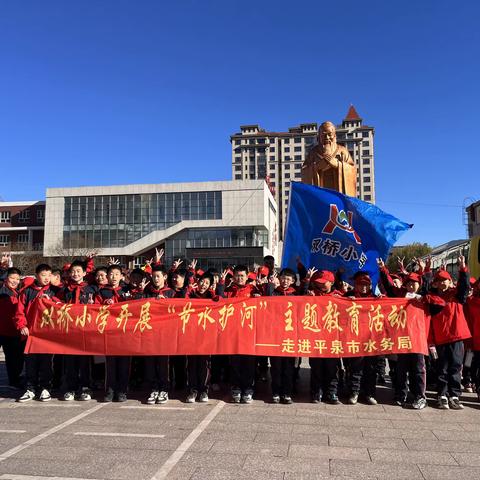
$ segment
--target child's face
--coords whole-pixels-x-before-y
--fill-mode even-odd
[[[237,285],[241,286],[245,286],[247,282],[248,277],[247,272],[243,271],[238,271],[234,273],[234,281]]]
[[[446,279],[442,279],[444,280],[438,280],[433,283],[433,287],[437,289],[442,293],[449,289],[450,287],[450,280]]]
[[[95,279],[97,284],[100,285],[104,285],[108,284],[107,272],[102,270],[101,270],[97,272],[96,271]]]
[[[77,284],[82,282],[86,274],[86,273],[81,266],[75,266],[71,268],[70,273],[70,279],[74,282],[72,283],[77,283]]]
[[[152,274],[152,282],[154,286],[158,289],[160,289],[164,287],[166,281],[167,275],[160,271],[154,271]]]
[[[143,276],[135,273],[130,276],[130,284],[134,287],[138,287],[141,283],[143,279]]]
[[[282,275],[279,277],[280,287],[285,290],[289,288],[294,282],[294,280],[291,276],[287,275]]]
[[[316,283],[316,288],[322,293],[330,293],[330,292],[332,288],[332,282],[328,281],[326,281],[322,283]]]
[[[393,281],[393,285],[397,288],[401,288],[402,286],[402,281],[400,279],[396,278],[394,278]]]
[[[7,280],[6,282],[8,287],[12,289],[16,289],[19,286],[20,282],[20,275],[17,274],[17,273],[13,273],[9,275],[8,274]]]
[[[354,286],[355,293],[363,295],[366,295],[370,293],[371,289],[371,283],[364,281],[366,280],[362,280],[360,281],[355,281]]]
[[[201,294],[205,294],[203,293],[207,292],[210,287],[211,283],[210,284],[210,279],[206,278],[203,278],[199,281],[198,286],[198,292]]]
[[[118,287],[122,278],[122,274],[120,270],[114,269],[112,269],[107,275],[109,285],[113,287]]]
[[[54,286],[60,286],[61,284],[61,278],[60,274],[56,273],[50,273],[49,278],[49,283]]]
[[[182,275],[176,274],[175,274],[172,279],[174,287],[175,288],[180,289],[178,288],[183,288],[185,279]]]
[[[409,281],[405,284],[405,287],[408,293],[416,293],[419,291],[420,287],[420,286],[419,282]]]
[[[36,274],[36,279],[38,283],[42,286],[45,286],[51,283],[52,274],[50,270],[45,270]],[[54,284],[52,283],[52,285],[56,285]]]

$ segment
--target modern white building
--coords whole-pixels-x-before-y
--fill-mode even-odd
[[[155,247],[165,248],[165,260],[167,265],[177,258],[199,259],[198,266],[204,268],[221,268],[230,264],[247,264],[260,263],[265,255],[277,256],[277,205],[265,180],[245,180],[240,182],[227,181],[216,182],[156,184],[63,188],[48,188],[46,195],[46,206],[44,252],[45,257],[84,255],[88,250],[95,250],[98,256],[121,257],[125,263],[138,264],[153,256]]]
[[[233,180],[258,179],[266,178],[273,189],[279,212],[279,231],[282,239],[285,224],[291,181],[301,181],[301,168],[311,148],[317,144],[318,123],[305,123],[295,127],[289,128],[287,132],[274,132],[263,130],[258,124],[240,126],[240,132],[233,134],[230,139],[232,146],[232,176]],[[357,167],[357,197],[375,204],[374,139],[374,128],[365,125],[353,106],[350,106],[347,114],[341,124],[337,126],[337,141],[348,149]]]

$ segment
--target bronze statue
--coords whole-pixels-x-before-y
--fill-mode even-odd
[[[308,155],[302,167],[302,182],[320,187],[332,189],[356,198],[356,169],[355,164],[347,149],[336,142],[336,132],[334,124],[330,122],[323,122],[319,129],[318,136],[318,145],[313,148]]]

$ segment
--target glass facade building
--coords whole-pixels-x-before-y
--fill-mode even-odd
[[[222,220],[222,191],[197,191],[195,192],[161,193],[113,195],[78,196],[64,197],[63,248],[67,249],[96,248],[115,248],[123,247],[143,237],[156,230],[164,230],[182,221],[199,220]]]

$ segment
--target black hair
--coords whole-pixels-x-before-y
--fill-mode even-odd
[[[212,267],[207,270],[207,273],[209,273],[214,276],[216,275],[220,275],[220,273],[217,269]]]
[[[136,268],[131,271],[129,276],[132,277],[132,275],[138,275],[142,277],[142,278],[145,277],[145,271],[140,268]]]
[[[163,265],[154,265],[152,268],[152,275],[155,272],[162,272],[165,276],[167,273],[167,271],[165,266]]]
[[[12,267],[7,269],[7,274],[6,272],[7,277],[11,275],[16,274],[20,276],[21,276],[21,272],[18,268]]]
[[[54,267],[56,268],[51,269],[51,273],[54,275],[58,275],[61,276],[63,275],[63,271],[61,269]]]
[[[172,272],[172,276],[177,275],[181,276],[185,278],[187,274],[187,270],[183,268],[179,269],[178,269]]]
[[[203,280],[204,279],[208,279],[210,281],[210,285],[212,285],[214,283],[214,279],[212,274],[210,272],[206,272],[200,276],[198,280],[199,281]]]
[[[108,268],[104,266],[100,266],[95,269],[95,276],[98,272],[103,271],[106,273],[108,272]]]
[[[69,270],[71,271],[73,267],[81,267],[85,273],[86,269],[86,265],[84,261],[77,259],[71,263]]]
[[[51,267],[47,264],[43,263],[38,265],[37,266],[35,270],[35,274],[38,274],[44,271],[48,271],[53,272]]]
[[[245,265],[236,265],[234,269],[233,270],[234,275],[235,273],[244,272],[248,274],[249,271],[247,266]]]
[[[111,271],[116,270],[121,271],[119,272],[123,273],[122,267],[121,266],[116,264],[112,264],[107,267],[107,276]]]
[[[285,268],[281,270],[279,276],[289,276],[293,278],[294,279],[296,279],[296,274],[293,269],[287,268]]]

